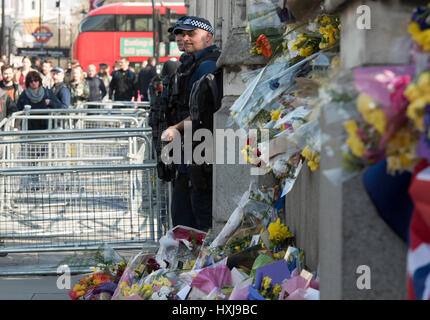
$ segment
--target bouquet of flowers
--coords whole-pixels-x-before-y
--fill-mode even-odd
[[[112,279],[109,276],[102,273],[94,273],[80,279],[79,283],[75,285],[73,289],[69,291],[69,295],[72,300],[97,300],[104,297],[104,299],[110,300],[112,294],[116,287],[116,285],[112,283]],[[101,294],[105,291],[105,295]]]
[[[248,31],[251,42],[256,44],[251,53],[264,54],[265,57],[270,58],[273,52],[277,52],[279,48],[282,48],[282,36],[285,30],[285,24],[282,22],[278,13],[280,8],[278,6],[278,0],[252,0],[250,4],[250,8],[248,16]]]
[[[412,36],[413,40],[425,51],[430,51],[430,22],[428,18],[430,15],[430,7],[429,6],[425,7],[417,7],[416,11],[412,15],[409,26],[408,31]]]

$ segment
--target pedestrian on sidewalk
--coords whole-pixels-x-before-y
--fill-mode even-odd
[[[26,85],[27,89],[21,94],[18,100],[17,106],[19,111],[24,110],[25,105],[30,105],[32,109],[47,109],[51,108],[58,109],[64,108],[62,104],[51,90],[43,87],[42,84],[42,79],[40,73],[36,71],[32,71],[27,74],[26,80]],[[46,130],[48,127],[48,121],[44,119],[37,119],[28,121],[28,130]]]
[[[3,79],[0,83],[0,88],[7,92],[12,100],[16,103],[24,90],[22,86],[17,83],[14,82],[14,77],[15,75],[13,66],[7,64],[2,66],[2,71]]]
[[[135,86],[136,78],[135,74],[129,67],[130,63],[128,57],[124,57],[120,59],[120,69],[112,73],[112,79],[110,83],[109,92],[109,99],[113,101],[135,101],[136,93],[136,84]]]
[[[157,76],[156,64],[156,60],[153,56],[148,59],[148,63],[147,66],[140,71],[138,76],[137,89],[139,90],[142,97],[142,101],[149,101],[148,89],[151,81],[155,76]]]
[[[54,85],[52,91],[62,104],[64,109],[65,108],[69,108],[70,107],[71,99],[71,94],[69,89],[65,83],[64,82],[65,73],[63,69],[60,67],[56,67],[51,70]]]
[[[82,67],[79,66],[72,69],[71,81],[69,87],[71,94],[71,104],[72,108],[79,108],[82,103],[87,101],[90,93],[88,84],[85,79]]]

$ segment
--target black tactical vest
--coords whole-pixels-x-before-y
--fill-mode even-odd
[[[194,61],[191,59],[182,64],[178,69],[173,79],[170,106],[175,109],[176,119],[178,124],[179,123],[190,115],[189,108],[190,91],[188,89],[188,84],[192,76],[199,66],[203,62],[208,60],[217,61],[221,53],[217,48],[213,50],[208,52],[198,60]]]

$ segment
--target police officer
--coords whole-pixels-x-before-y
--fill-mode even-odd
[[[185,53],[190,57],[178,68],[178,78],[173,96],[177,111],[178,118],[183,120],[171,126],[163,132],[162,140],[173,141],[175,136],[184,131],[185,123],[190,124],[189,107],[190,96],[194,83],[206,75],[217,70],[216,62],[221,53],[214,44],[214,30],[209,21],[199,17],[188,17],[177,23],[172,32],[183,35]],[[173,183],[172,206],[172,219],[173,225],[184,225],[206,231],[212,227],[212,192],[211,171],[204,172],[203,167],[184,163],[184,152],[182,152],[182,163],[176,166],[176,174]],[[192,158],[191,154],[186,156]]]
[[[178,69],[181,64],[191,57],[185,51],[183,37],[183,33],[178,33],[174,35],[179,51],[184,52],[181,56],[179,61],[172,59],[165,63],[162,70],[160,79],[162,84],[162,90],[160,95],[155,95],[154,106],[151,99],[151,126],[153,129],[153,139],[158,161],[157,166],[157,170],[158,178],[167,182],[171,182],[175,174],[175,169],[174,164],[166,165],[160,158],[163,145],[165,144],[161,139],[162,132],[171,126],[183,120],[188,116],[188,112],[180,118],[176,112],[178,107],[176,89],[180,73]],[[181,22],[188,18],[187,16],[182,16],[173,26],[168,29],[168,32],[172,34],[175,27],[181,24]]]

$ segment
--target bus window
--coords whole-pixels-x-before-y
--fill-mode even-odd
[[[152,32],[152,17],[145,15],[118,15],[117,17],[118,27],[117,31],[124,32]]]
[[[87,32],[92,31],[90,32],[99,31],[101,32],[106,31],[115,31],[115,15],[96,15],[94,16],[88,17],[87,19],[83,20],[81,24],[80,23],[79,31],[80,33],[85,32]]]

